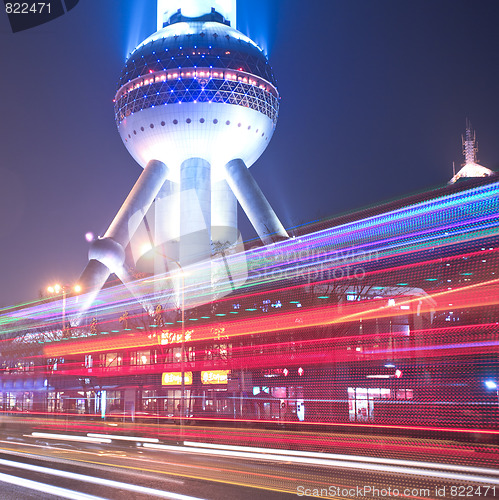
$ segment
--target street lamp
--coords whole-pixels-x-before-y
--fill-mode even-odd
[[[68,285],[63,285],[55,284],[55,285],[47,287],[48,292],[53,295],[57,295],[62,294],[62,331],[64,336],[65,327],[66,319],[66,300],[68,292],[80,293],[82,289],[80,285],[76,285],[72,286]]]
[[[182,266],[177,262],[180,272],[182,279],[181,302],[181,331],[182,335],[181,346],[181,417],[182,417],[180,422],[181,428],[181,432],[182,434],[183,419],[185,416],[185,294],[185,275]]]
[[[183,268],[179,261],[175,260],[160,252],[159,253],[157,247],[154,251],[164,259],[175,264],[178,268],[178,271],[181,277],[181,329],[181,354],[180,358],[181,366],[181,390],[180,415],[180,434],[182,437],[183,421],[185,414],[185,273]]]
[[[499,409],[499,388],[498,384],[495,380],[491,379],[488,379],[484,381],[484,383],[485,387],[489,390],[495,390],[497,399],[498,407]]]
[[[497,390],[498,388],[497,383],[493,380],[489,379],[484,382],[487,389],[491,390],[495,389]]]
[[[183,419],[185,416],[185,294],[185,274],[183,269],[180,263],[172,259],[168,259],[174,263],[178,266],[181,279],[181,305],[180,303],[181,311],[181,354],[180,358],[181,366],[181,387],[180,420],[180,425],[183,426]]]
[[[492,379],[487,379],[489,380],[485,380],[484,384],[488,390],[495,390],[496,392],[497,397],[498,401],[498,406],[499,404],[499,389],[498,385],[496,381]]]

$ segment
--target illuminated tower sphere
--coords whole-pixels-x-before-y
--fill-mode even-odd
[[[144,41],[131,53],[123,69],[115,99],[115,115],[119,133],[130,153],[143,168],[153,159],[168,165],[168,180],[174,184],[166,185],[155,208],[156,244],[183,238],[192,240],[181,243],[178,258],[185,263],[209,257],[209,244],[234,241],[237,233],[237,197],[261,238],[265,243],[288,236],[256,184],[246,171],[261,155],[273,134],[277,122],[279,99],[276,83],[266,56],[254,42],[231,26],[220,11],[234,16],[236,3],[232,0],[196,0],[192,1],[160,0],[158,4],[158,18],[165,18],[164,26]]]
[[[198,157],[208,161],[217,180],[224,177],[221,168],[232,159],[241,158],[249,168],[265,150],[274,131],[278,115],[279,97],[270,65],[260,48],[246,36],[224,23],[221,15],[215,12],[189,22],[179,13],[170,18],[171,23],[142,42],[130,55],[123,69],[115,101],[116,122],[122,139],[131,154],[143,168],[152,158],[161,161],[170,167],[173,180],[178,182],[180,165],[189,158]]]
[[[120,135],[127,149],[144,170],[104,236],[94,242],[89,253],[90,262],[80,278],[87,290],[97,293],[112,271],[126,283],[125,248],[129,245],[136,265],[153,251],[182,266],[211,259],[213,254],[240,241],[237,225],[237,201],[241,206],[264,244],[289,237],[248,169],[265,150],[274,132],[278,116],[279,96],[274,77],[266,56],[254,42],[230,25],[231,20],[235,25],[235,0],[158,0],[158,31],[146,39],[130,54],[122,71],[115,99],[115,117]],[[151,271],[156,274],[165,271],[164,265]]]

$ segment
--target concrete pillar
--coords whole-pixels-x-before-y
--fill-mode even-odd
[[[79,283],[85,295],[81,297],[79,316],[73,320],[79,322],[81,316],[92,304],[95,298],[111,273],[123,274],[122,270],[125,256],[124,249],[128,244],[165,181],[168,173],[168,167],[163,163],[152,159],[146,166],[103,237],[93,242],[89,252],[89,262],[80,277]]]
[[[175,263],[179,261],[180,219],[180,184],[167,180],[158,194],[154,204],[154,233],[155,245],[153,271],[155,276],[171,271],[177,271]],[[165,282],[155,281],[155,291],[157,292],[164,288]]]
[[[226,179],[230,187],[256,231],[258,235],[264,244],[269,244],[289,237],[287,233],[267,200],[246,166],[244,162],[240,159],[236,159],[227,163],[224,168]]]
[[[180,173],[180,238],[179,261],[182,266],[211,258],[211,186],[210,163],[200,158],[192,158],[182,162]]]
[[[220,250],[236,243],[238,239],[237,212],[237,201],[226,180],[217,181],[212,183],[211,214],[211,239],[215,251]]]
[[[83,293],[81,297],[79,297],[79,308],[77,317],[70,320],[72,325],[79,324],[81,317],[92,305],[96,297],[111,273],[108,267],[99,261],[91,258],[83,271],[78,281]]]
[[[172,181],[166,180],[160,190],[135,234],[130,242],[130,247],[136,268],[140,272],[151,273],[156,276],[168,272],[170,262],[179,260],[180,212],[179,184]],[[161,289],[156,287],[160,281],[154,281],[155,292]]]
[[[167,255],[174,260],[178,260],[178,248],[176,254],[170,255],[172,248],[170,248],[171,242],[178,241],[180,236],[180,195],[179,184],[175,182],[166,180],[157,196],[153,206],[154,212],[154,240],[156,246],[166,246]]]
[[[105,234],[103,238],[111,238],[125,248],[128,243],[142,221],[146,213],[166,180],[168,169],[164,163],[156,160],[151,160],[147,165],[134,186],[114,219]]]

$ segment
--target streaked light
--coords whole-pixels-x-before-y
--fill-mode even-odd
[[[151,250],[152,250],[152,246],[150,242],[146,242],[148,243],[144,243],[140,248],[140,254],[143,255],[147,253]]]
[[[93,438],[98,438],[103,439],[101,438],[116,440],[133,441],[138,442],[142,442],[157,443],[160,441],[156,438],[151,438],[136,436],[111,435],[105,434],[91,433],[87,433],[87,436]]]
[[[26,479],[21,477],[13,476],[2,473],[0,473],[0,482],[11,484],[37,491],[38,493],[43,492],[52,495],[56,495],[57,497],[75,500],[104,500],[104,498],[78,492],[64,488]]]
[[[8,467],[33,471],[38,473],[47,474],[53,476],[62,477],[106,487],[116,488],[122,490],[126,490],[135,492],[152,497],[156,497],[165,498],[173,500],[201,500],[198,498],[180,494],[122,482],[65,471],[18,462],[0,459],[0,464]],[[63,488],[58,488],[60,497],[84,500],[97,499],[101,497],[95,497],[81,493],[74,492],[74,496],[62,496]],[[65,491],[71,493],[70,489]]]
[[[195,453],[203,453],[218,456],[229,456],[247,459],[256,459],[268,461],[283,461],[283,455],[286,462],[357,469],[366,469],[372,471],[380,471],[394,473],[408,474],[426,477],[432,477],[484,483],[499,484],[499,480],[496,476],[498,472],[492,469],[462,467],[451,464],[435,464],[431,463],[377,458],[327,454],[286,450],[260,449],[256,452],[251,448],[238,447],[227,445],[212,445],[218,448],[214,450],[209,444],[185,442],[183,447],[167,445],[145,443],[144,447],[154,449],[160,449],[172,451],[191,451]],[[469,474],[478,471],[482,474],[490,474],[487,476],[481,476]],[[452,470],[459,472],[446,472],[437,469]],[[430,466],[437,470],[428,469]]]
[[[96,438],[85,437],[87,436],[74,435],[56,434],[50,433],[32,432],[32,434],[26,437],[33,437],[58,440],[69,441],[85,442],[102,443],[110,444],[112,440],[108,439]]]
[[[493,380],[486,380],[485,383],[485,387],[486,385],[487,389],[494,390],[498,388],[498,387],[497,383]]]

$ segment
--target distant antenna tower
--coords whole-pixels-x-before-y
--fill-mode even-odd
[[[477,158],[478,148],[476,139],[476,135],[468,118],[466,121],[466,130],[465,135],[462,135],[463,154],[465,158],[465,162],[461,169],[456,174],[454,162],[453,165],[453,178],[447,183],[450,185],[467,178],[477,178],[495,176],[495,172],[477,163]]]
[[[476,139],[476,134],[471,125],[469,119],[466,119],[466,133],[462,136],[463,154],[465,158],[465,165],[477,163],[477,159],[478,147]]]

